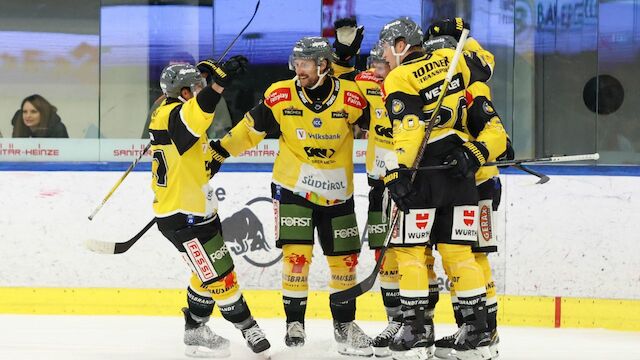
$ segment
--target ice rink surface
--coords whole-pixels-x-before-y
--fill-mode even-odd
[[[183,319],[178,317],[90,316],[62,316],[0,315],[0,360],[142,360],[189,359],[183,354],[184,348],[182,343]],[[613,359],[640,360],[640,333],[611,331],[598,329],[568,329],[501,327],[500,360],[529,359],[533,360],[568,359],[584,360],[591,359]],[[284,345],[284,322],[280,319],[263,319],[258,321],[272,343],[271,360],[304,359],[344,359],[349,358],[336,353],[330,320],[307,320],[307,345],[301,349],[291,350]],[[260,359],[247,348],[239,331],[221,318],[214,318],[210,323],[215,332],[230,339],[232,343],[230,359]],[[359,321],[360,326],[370,335],[375,335],[384,328],[385,323]],[[450,334],[455,330],[453,325],[436,324],[436,333],[438,337]]]

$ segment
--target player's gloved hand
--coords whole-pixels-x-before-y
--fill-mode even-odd
[[[451,169],[449,170],[452,176],[459,179],[466,178],[473,178],[479,167],[485,163],[488,155],[488,150],[482,143],[475,141],[471,141],[465,143],[461,146],[454,149],[445,159],[444,164],[447,165],[452,165]]]
[[[461,18],[457,17],[455,18],[447,18],[434,22],[428,29],[427,33],[425,37],[432,37],[442,35],[449,35],[454,37],[459,42],[463,29],[467,29],[470,30],[470,25]]]
[[[411,181],[411,171],[399,171],[399,169],[407,167],[401,164],[397,169],[388,170],[384,178],[384,183],[390,194],[398,209],[406,213],[409,213],[409,202],[412,196],[414,196],[414,190]]]
[[[208,165],[208,169],[210,172],[210,179],[218,172],[219,172],[220,168],[223,163],[230,155],[222,146],[219,140],[211,140],[209,143],[211,150],[211,159]]]
[[[515,152],[512,146],[511,141],[510,139],[507,139],[507,144],[505,152],[500,155],[496,158],[497,161],[514,160],[515,158]],[[505,168],[509,166],[510,165],[502,165],[504,166],[499,166],[499,168]]]
[[[334,22],[334,26],[336,34],[336,39],[333,44],[336,55],[341,62],[347,62],[359,53],[361,44],[363,39],[364,26],[358,26],[355,17],[347,18],[339,19]]]
[[[221,64],[217,64],[214,60],[210,59],[204,60],[198,63],[197,67],[210,84],[212,81],[221,86],[226,88],[230,85],[234,78],[246,72],[248,63],[248,59],[241,55],[237,55],[230,58],[225,62]]]

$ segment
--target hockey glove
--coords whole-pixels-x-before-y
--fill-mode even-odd
[[[241,55],[237,55],[232,57],[222,64],[216,64],[214,60],[210,59],[204,60],[198,63],[197,67],[210,84],[212,81],[224,88],[228,87],[230,85],[234,78],[246,72],[248,62],[247,58]]]
[[[453,18],[453,19],[449,18],[434,22],[429,28],[427,32],[427,35],[429,38],[442,35],[449,35],[454,37],[459,42],[463,29],[471,30],[469,24],[459,17]]]
[[[507,144],[505,152],[500,155],[496,158],[497,161],[514,160],[515,158],[515,152],[512,146],[511,141],[510,139],[507,139]],[[499,166],[499,168],[505,168],[509,166],[510,165],[502,165],[504,166]]]
[[[475,141],[471,141],[465,143],[461,146],[454,149],[445,159],[444,164],[453,166],[449,171],[454,178],[462,179],[463,178],[473,178],[479,167],[485,163],[488,156],[488,150],[482,143]]]
[[[230,155],[221,145],[219,140],[215,141],[211,140],[209,144],[211,148],[211,160],[208,164],[208,169],[210,172],[210,179],[218,172],[219,172],[220,168],[223,163]]]
[[[409,213],[409,200],[415,195],[411,181],[411,171],[399,171],[400,168],[407,168],[403,165],[400,165],[400,167],[392,170],[388,170],[384,178],[384,183],[390,194],[398,209],[406,213]]]
[[[364,27],[362,26],[358,27],[355,17],[337,19],[334,24],[336,35],[336,39],[333,44],[333,47],[340,63],[347,64],[353,57],[359,53],[361,44],[363,39],[363,35]]]

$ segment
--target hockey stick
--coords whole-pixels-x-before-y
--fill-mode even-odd
[[[251,23],[256,15],[260,4],[260,0],[258,0],[253,14],[248,23],[244,26],[240,32],[234,39],[227,47],[223,52],[216,63],[219,64],[224,58],[228,53],[235,43],[244,32]]]
[[[384,256],[392,237],[393,231],[397,224],[400,216],[400,211],[395,207],[393,207],[391,218],[383,246],[379,249],[381,250],[373,270],[369,276],[359,283],[352,287],[332,294],[330,296],[330,302],[339,303],[353,299],[363,294],[371,289],[375,282],[381,266]],[[456,50],[441,88],[442,89],[439,95],[436,105],[427,125],[423,139],[413,163],[412,168],[416,168],[421,161],[433,128],[445,96],[448,91],[448,87],[456,70],[459,59],[462,53],[462,49],[466,41],[469,31],[468,29],[464,29],[457,45]],[[415,170],[411,175],[411,184],[415,179],[417,173]]]
[[[149,149],[151,145],[150,141],[144,148],[140,155],[133,161],[125,172],[121,177],[115,184],[103,199],[102,201],[88,217],[89,220],[93,220],[93,219],[103,206],[113,194],[127,176],[133,169],[141,159],[145,155]]]
[[[125,242],[119,243],[108,242],[92,239],[87,240],[85,243],[86,247],[90,250],[97,253],[108,254],[120,254],[125,252],[135,244],[156,222],[156,218],[153,218],[148,224],[133,237]]]
[[[529,164],[553,162],[565,162],[582,161],[599,160],[599,153],[594,153],[592,154],[584,154],[564,156],[556,156],[536,158],[526,159],[519,159],[489,162],[482,165],[484,166],[512,166],[525,164]],[[409,168],[399,169],[402,171],[423,171],[444,170],[452,168],[457,163],[453,162],[449,164],[426,166],[414,168]],[[529,171],[521,169],[526,172],[530,172]]]
[[[525,159],[519,159],[490,162],[484,164],[483,166],[507,166],[519,164],[543,163],[550,162],[567,162],[580,161],[599,160],[599,153],[593,153],[591,154],[585,154],[562,156],[553,156],[537,158]]]
[[[543,184],[547,183],[550,179],[547,175],[537,172],[520,164],[515,164],[511,166],[522,171],[530,174],[539,178],[539,180],[534,184]]]

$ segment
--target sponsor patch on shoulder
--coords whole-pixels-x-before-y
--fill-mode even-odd
[[[349,91],[345,91],[344,96],[344,100],[345,104],[361,109],[364,109],[366,106],[366,100],[359,94],[355,92]]]
[[[367,81],[380,82],[380,79],[377,77],[370,71],[361,71],[355,78],[356,81]]]
[[[265,100],[265,104],[270,107],[272,107],[280,102],[285,101],[287,101],[291,100],[291,92],[290,88],[278,88],[271,92],[267,98]]]

